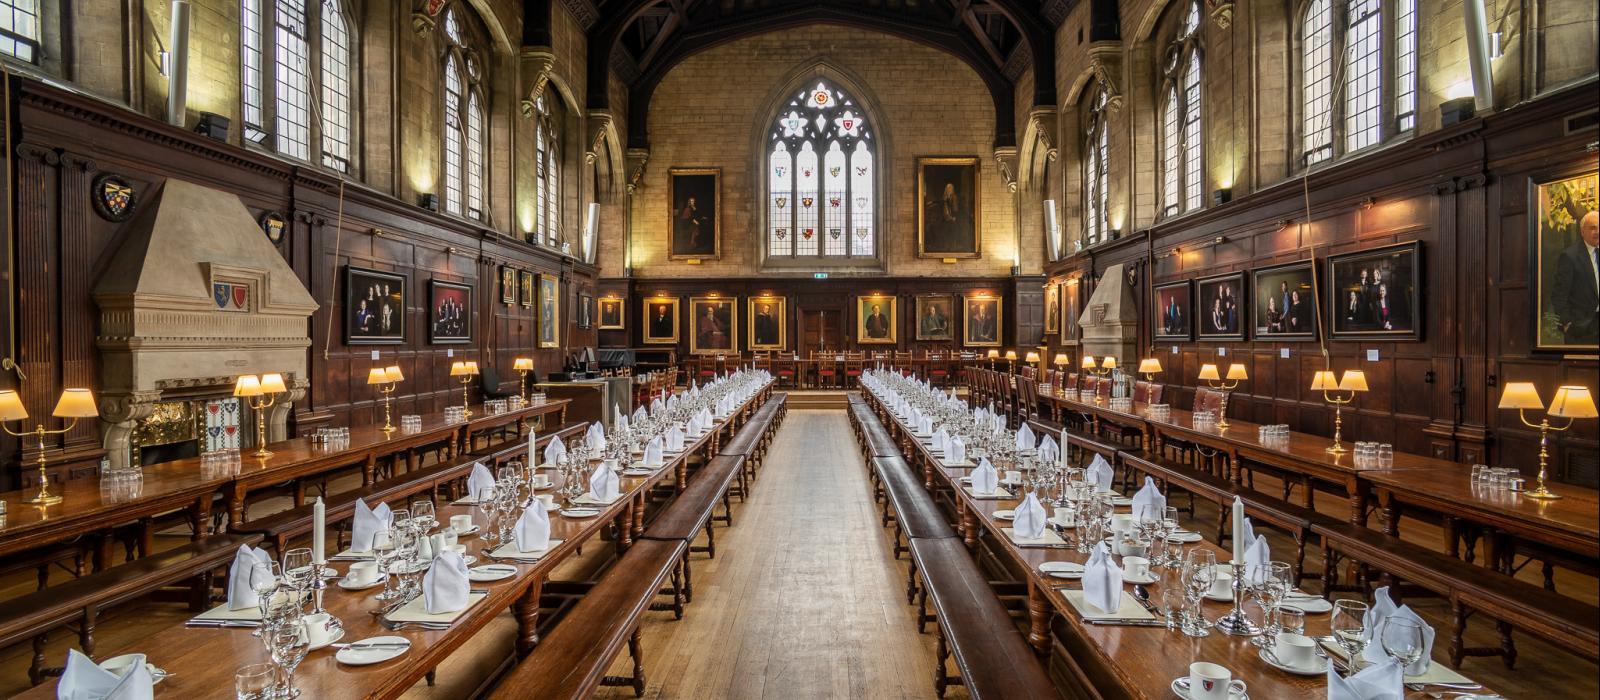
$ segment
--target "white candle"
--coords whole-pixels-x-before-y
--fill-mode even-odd
[[[1060,466],[1064,470],[1069,468],[1067,452],[1068,441],[1067,440],[1067,430],[1064,426],[1060,432],[1059,455]]]
[[[1242,500],[1236,496],[1232,508],[1232,540],[1233,562],[1242,564],[1244,560],[1244,553],[1249,543],[1245,542],[1243,532],[1245,515]]]
[[[531,469],[538,466],[537,436],[536,432],[530,429],[528,436],[527,451],[528,455],[527,459],[528,467]]]
[[[314,506],[314,529],[312,546],[313,550],[313,560],[319,566],[326,563],[324,544],[325,526],[325,505],[320,495],[316,500]]]

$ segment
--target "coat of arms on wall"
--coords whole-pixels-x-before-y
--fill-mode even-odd
[[[286,228],[286,221],[281,213],[274,211],[268,211],[261,215],[258,222],[270,241],[276,245],[282,241]]]
[[[250,290],[249,285],[240,282],[216,281],[213,284],[213,300],[221,311],[248,311]]]
[[[133,186],[120,175],[106,173],[98,176],[92,184],[91,197],[93,207],[102,218],[114,222],[121,222],[130,217],[134,211],[137,203],[137,195]]]

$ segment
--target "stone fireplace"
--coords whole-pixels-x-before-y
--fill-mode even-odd
[[[151,442],[167,447],[160,456],[182,456],[189,451],[182,443],[194,440],[197,450],[217,439],[249,439],[252,416],[230,397],[232,384],[237,375],[280,372],[289,380],[290,392],[269,409],[268,440],[284,438],[291,403],[303,396],[308,383],[309,318],[318,305],[236,195],[185,181],[169,178],[128,225],[120,247],[92,293],[100,309],[98,344],[102,362],[101,411],[103,444],[113,467],[133,463]],[[232,422],[222,420],[232,405]]]
[[[1138,327],[1140,317],[1138,305],[1124,265],[1116,264],[1107,268],[1087,303],[1079,320],[1082,355],[1100,358],[1108,355],[1116,358],[1120,367],[1132,368],[1138,357]]]

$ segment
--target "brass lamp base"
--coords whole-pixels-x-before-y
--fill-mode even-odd
[[[1524,497],[1542,500],[1554,500],[1562,498],[1562,496],[1549,490],[1545,486],[1541,485],[1530,491],[1526,491],[1522,494]]]
[[[59,496],[49,494],[43,491],[25,502],[29,504],[44,506],[54,505],[62,502],[63,498]]]

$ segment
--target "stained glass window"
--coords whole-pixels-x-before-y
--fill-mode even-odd
[[[1395,63],[1396,117],[1399,131],[1408,131],[1416,127],[1417,53],[1417,21],[1416,0],[1396,0],[1396,59]]]
[[[0,52],[28,62],[36,62],[38,55],[40,35],[39,0],[0,0]]]
[[[1163,65],[1164,99],[1161,127],[1162,216],[1170,216],[1200,208],[1203,203],[1203,184],[1202,75],[1198,31],[1201,26],[1199,3],[1191,1],[1182,23],[1167,49]]]
[[[482,71],[472,49],[465,44],[466,35],[455,9],[446,10],[444,18],[445,36],[449,43],[444,54],[442,69],[444,86],[442,136],[444,143],[443,183],[444,209],[448,213],[480,220],[486,218],[487,101],[482,92]]]
[[[1304,127],[1303,155],[1306,164],[1311,165],[1331,158],[1333,154],[1333,29],[1331,0],[1312,0],[1306,10],[1302,26],[1302,92]]]
[[[351,169],[354,122],[352,60],[354,40],[349,19],[343,12],[341,0],[240,0],[241,117],[244,139],[290,157],[316,163],[345,173]],[[0,0],[0,17],[4,17],[4,0]]]
[[[824,80],[796,92],[775,117],[770,130],[767,181],[767,228],[769,256],[775,257],[873,258],[876,254],[874,137],[863,108],[848,94]]]
[[[1106,239],[1109,232],[1107,213],[1108,199],[1107,187],[1108,183],[1107,153],[1108,145],[1106,105],[1107,99],[1104,89],[1099,89],[1092,100],[1086,133],[1083,181],[1084,207],[1085,245],[1093,245]]]

